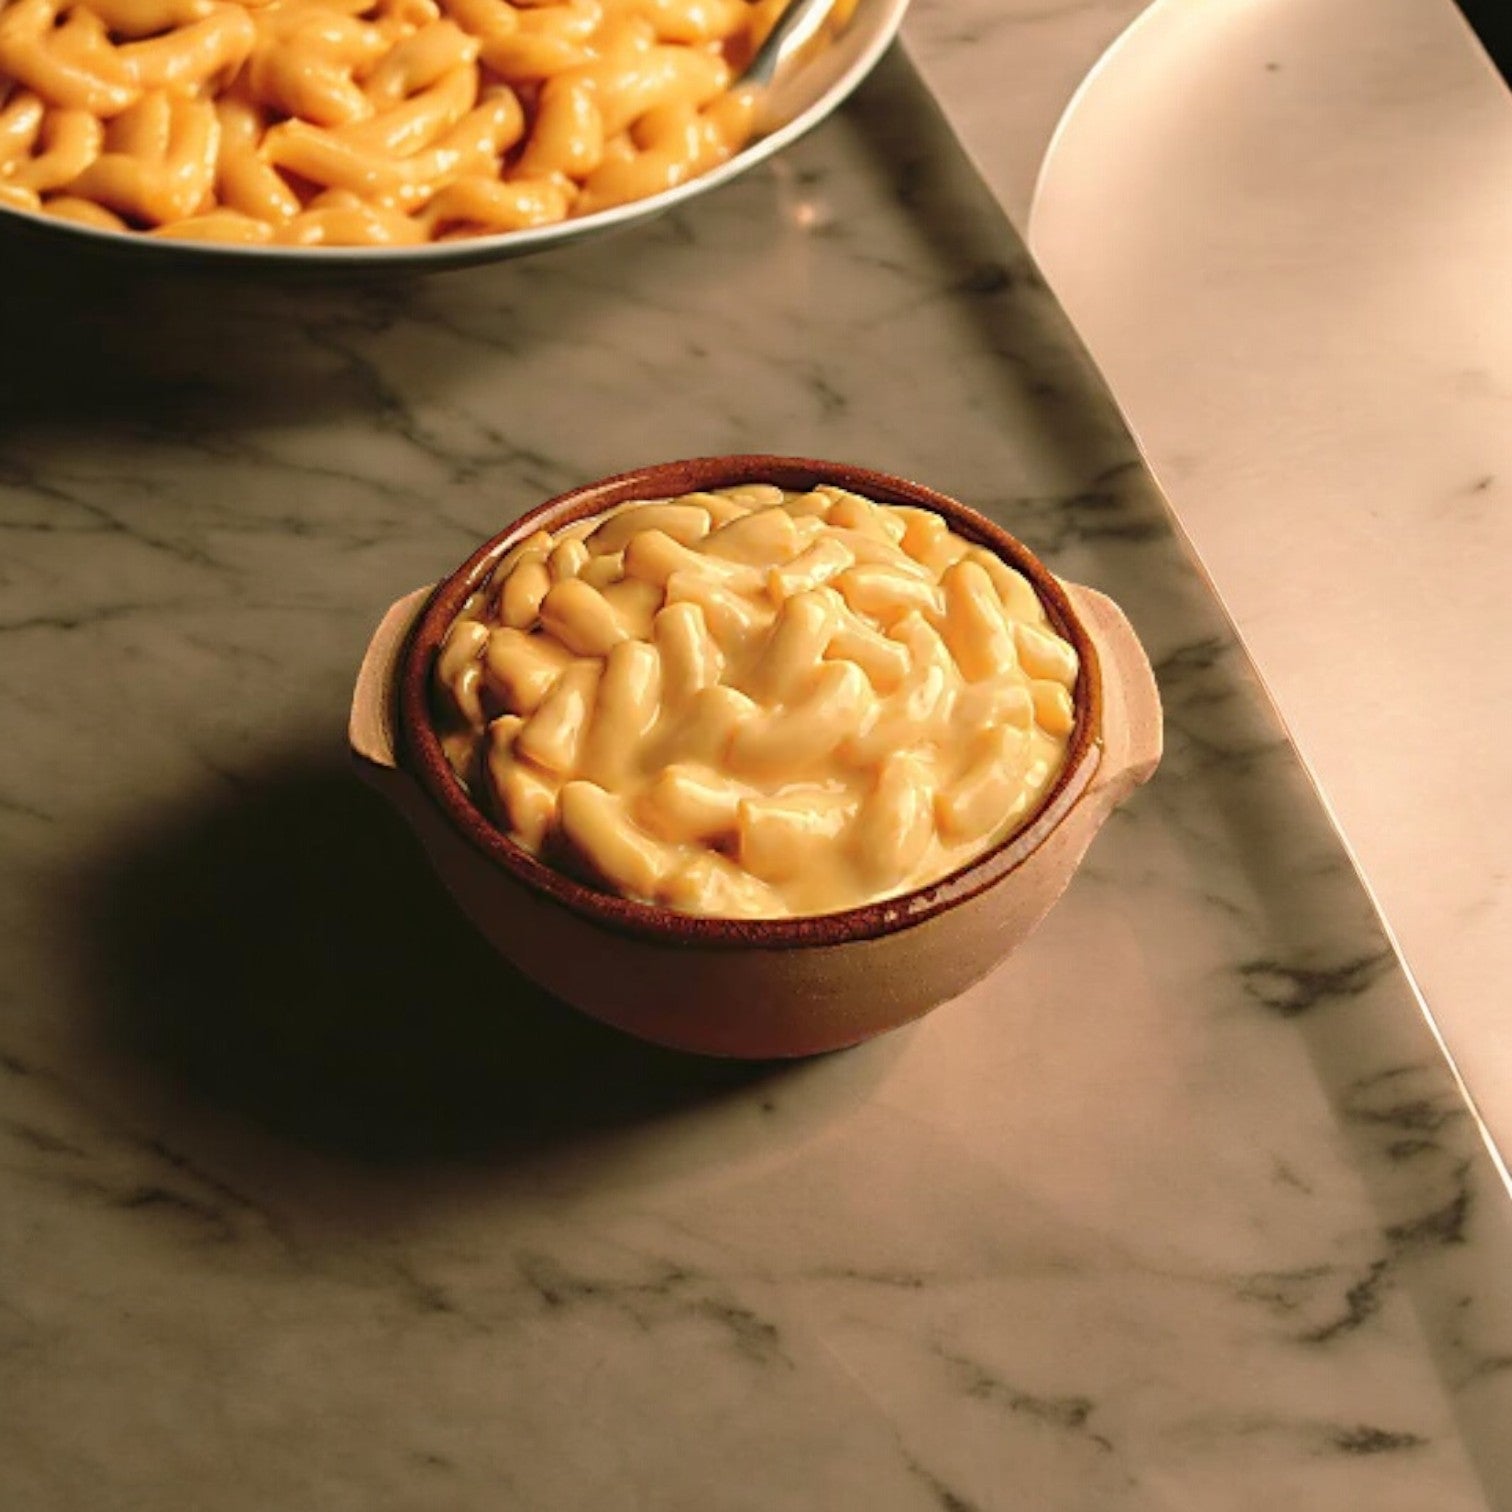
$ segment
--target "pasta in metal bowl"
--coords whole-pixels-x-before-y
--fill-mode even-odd
[[[548,227],[668,192],[728,162],[752,134],[755,93],[733,82],[782,8],[782,0],[198,0],[11,0],[0,8],[0,205],[92,228],[224,247],[406,249]]]

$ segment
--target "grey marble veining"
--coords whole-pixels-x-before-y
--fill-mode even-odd
[[[1512,747],[1504,737],[1512,693],[1512,606],[1504,587],[1512,540],[1512,304],[1502,296],[1512,258],[1512,119],[1506,89],[1452,0],[1255,0],[1239,7],[1153,0],[1067,112],[1021,227],[1096,360],[1221,593],[1374,891],[1493,1139],[1512,1151],[1512,1040],[1506,1033],[1507,982],[1512,981],[1512,884],[1502,827],[1485,819],[1512,806]],[[933,52],[914,46],[924,77],[1001,198],[1026,145],[990,90],[962,91],[953,65],[935,73]],[[1423,583],[1453,583],[1454,613],[1425,619],[1410,637],[1391,636],[1392,607],[1415,600]],[[1402,718],[1402,690],[1428,686],[1450,720]],[[1016,78],[1031,60],[1008,52]],[[1372,657],[1384,634],[1394,653]]]
[[[0,299],[0,629],[3,996],[0,1000],[0,1504],[46,1512],[126,1508],[915,1509],[1471,1509],[1508,1505],[1512,1351],[1507,1200],[1359,887],[1221,618],[1025,253],[961,162],[906,65],[894,58],[845,114],[778,162],[665,221],[553,258],[392,286],[162,282],[21,255]],[[1157,662],[1168,707],[1167,765],[1106,831],[1064,903],[1003,972],[911,1030],[841,1055],[783,1068],[694,1063],[635,1045],[538,999],[471,937],[399,826],[344,769],[344,699],[377,615],[548,491],[648,459],[746,448],[835,456],[913,475],[990,510],[1069,576],[1109,591],[1130,610]]]

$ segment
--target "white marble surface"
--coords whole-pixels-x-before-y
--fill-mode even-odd
[[[0,678],[9,717],[0,751],[0,1159],[0,1504],[42,1512],[199,1509],[998,1509],[1494,1509],[1512,1497],[1509,1205],[1370,910],[1230,634],[1032,267],[896,58],[850,110],[780,162],[663,222],[547,260],[377,288],[163,281],[8,253],[0,316],[13,360],[0,371]],[[762,448],[827,453],[918,476],[992,511],[1064,573],[1110,592],[1128,608],[1159,667],[1169,716],[1166,766],[1105,832],[1062,906],[1002,973],[916,1027],[853,1052],[783,1069],[692,1063],[643,1049],[537,1000],[470,936],[394,819],[355,785],[341,751],[345,695],[379,612],[547,491],[654,456]]]
[[[1058,125],[1081,85],[1108,49],[1147,6],[1146,0],[913,0],[903,31],[906,46],[970,157],[1015,227],[1026,229],[1035,186]]]
[[[1505,993],[1512,976],[1512,896],[1501,815],[1512,809],[1512,604],[1504,585],[1512,550],[1512,299],[1512,99],[1449,0],[1257,0],[1233,6],[1159,0],[1104,63],[1064,124],[1029,218],[1021,192],[1025,176],[1017,114],[980,90],[951,110],[1108,379],[1325,790],[1502,1152],[1512,1150],[1512,1037],[1506,1033]]]

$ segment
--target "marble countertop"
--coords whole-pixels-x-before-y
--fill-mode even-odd
[[[895,54],[845,113],[776,162],[658,222],[549,258],[406,283],[266,284],[93,268],[17,252],[0,301],[12,362],[0,370],[0,676],[9,715],[0,754],[0,1099],[0,1504],[41,1512],[473,1509],[949,1509],[1498,1509],[1511,1498],[1512,1208],[1332,829],[1125,432],[1018,240],[963,161],[907,59]],[[916,1026],[848,1053],[785,1068],[697,1062],[649,1050],[546,1004],[486,951],[441,894],[403,829],[347,771],[343,715],[358,657],[381,611],[544,494],[652,457],[747,449],[836,455],[925,479],[992,512],[1062,571],[1126,606],[1161,673],[1169,752],[1159,777],[1111,823],[1067,897],[1004,971]],[[984,32],[925,6],[915,21],[973,68]],[[1066,7],[1067,60],[1118,7]],[[1025,36],[1044,47],[1053,18],[1023,9]]]
[[[1512,602],[1503,583],[1512,554],[1512,299],[1512,97],[1449,0],[1259,0],[1240,11],[1160,0],[1104,67],[1065,127],[1027,225],[1038,258],[1109,381],[1244,635],[1359,859],[1467,1082],[1503,1152],[1512,1152],[1512,1048],[1504,1006],[1512,969],[1512,897],[1502,824],[1487,820],[1512,808]],[[1161,82],[1176,73],[1185,80],[1179,104]]]
[[[1512,1052],[1504,1024],[1505,985],[1512,976],[1512,901],[1499,827],[1483,819],[1512,805],[1512,758],[1505,713],[1512,695],[1512,606],[1501,585],[1512,544],[1502,490],[1512,468],[1512,308],[1502,292],[1512,249],[1512,97],[1450,0],[1258,0],[1240,9],[1164,0],[1152,5],[1072,7],[1053,23],[1038,8],[1003,7],[975,32],[945,7],[924,6],[911,21],[909,41],[956,128],[1067,307],[1244,636],[1378,898],[1478,1106],[1503,1152],[1512,1149]],[[991,43],[1033,65],[1030,91],[987,89]],[[1427,585],[1452,585],[1453,612],[1397,618]],[[1417,716],[1403,702],[1415,688],[1431,703]],[[980,49],[950,46],[964,31]]]

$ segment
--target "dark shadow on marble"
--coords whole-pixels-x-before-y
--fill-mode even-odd
[[[448,271],[306,271],[160,260],[0,223],[0,323],[6,359],[0,366],[0,405],[11,436],[100,425],[131,438],[212,445],[216,436],[268,424],[308,428],[349,416],[404,431],[415,407],[454,391],[479,370],[498,364],[501,394],[507,394],[511,361],[538,348],[594,336],[612,316],[630,280],[658,277],[657,265],[704,238],[739,196],[773,199],[782,193],[770,168],[758,168],[736,185],[647,224],[620,230],[556,252]],[[759,258],[765,249],[759,233],[723,250],[723,258]],[[775,225],[775,216],[753,212],[754,225]]]
[[[381,1163],[453,1156],[508,1156],[678,1112],[782,1078],[783,1066],[702,1059],[646,1045],[592,1022],[544,994],[497,957],[455,910],[402,825],[341,766],[312,766],[263,775],[243,790],[140,837],[95,873],[84,895],[81,935],[90,942],[90,973],[110,1044],[130,1060],[165,1071],[201,1101],[241,1115],[300,1145]]]
[[[1477,35],[1492,62],[1500,72],[1505,82],[1512,86],[1512,13],[1503,0],[1456,0],[1459,9]]]
[[[48,420],[66,428],[97,419],[116,429],[174,425],[219,430],[257,416],[339,413],[361,397],[356,385],[324,373],[308,338],[313,326],[379,328],[401,320],[415,305],[416,286],[400,282],[326,286],[261,280],[245,275],[170,269],[126,255],[74,249],[68,242],[17,234],[7,225],[0,249],[9,275],[0,289],[0,330],[4,331],[8,359],[0,368],[0,402],[16,432]]]

